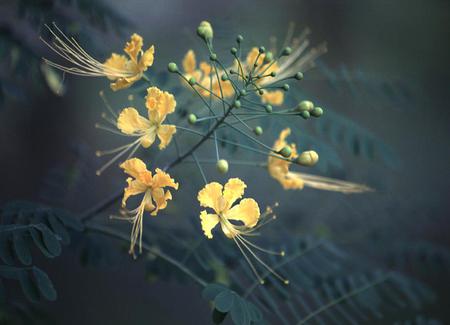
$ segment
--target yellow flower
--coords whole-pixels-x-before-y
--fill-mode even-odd
[[[144,72],[153,64],[154,58],[154,46],[149,47],[146,51],[142,51],[143,43],[142,37],[137,34],[132,35],[130,41],[125,44],[124,51],[128,56],[113,53],[103,64],[87,53],[73,38],[69,38],[54,24],[54,30],[48,26],[46,26],[54,37],[53,43],[50,44],[43,40],[54,52],[69,62],[73,66],[66,66],[44,59],[47,64],[68,73],[84,76],[106,77],[113,81],[110,85],[114,91],[126,88],[142,78]]]
[[[162,91],[156,87],[149,87],[147,91],[146,101],[147,117],[141,116],[135,108],[129,107],[123,109],[117,118],[116,127],[120,130],[121,134],[137,138],[137,139],[127,145],[106,151],[97,151],[98,156],[119,152],[116,156],[100,169],[97,173],[98,175],[112,163],[128,151],[131,150],[129,157],[141,146],[148,149],[155,141],[157,136],[160,141],[158,148],[161,150],[165,149],[170,142],[173,136],[176,132],[176,125],[163,124],[168,115],[175,111],[176,101],[173,95],[165,91]],[[97,127],[116,133],[118,132],[97,124]]]
[[[214,68],[209,64],[203,61],[199,63],[199,68],[197,68],[196,56],[193,50],[189,50],[186,54],[182,62],[184,73],[184,77],[188,80],[193,77],[200,86],[194,86],[201,95],[205,97],[210,97],[212,92],[213,99],[215,96],[220,97],[222,93],[224,99],[234,95],[234,89],[230,81],[223,81],[218,79]],[[224,73],[219,67],[217,73],[220,79]]]
[[[213,237],[212,230],[219,224],[224,234],[227,238],[232,239],[236,244],[260,282],[264,283],[263,279],[259,274],[244,250],[247,250],[249,254],[273,274],[287,284],[289,282],[282,277],[271,268],[256,255],[252,248],[271,254],[284,256],[284,252],[276,252],[264,249],[247,240],[244,236],[249,236],[253,235],[254,231],[274,218],[268,220],[267,216],[272,213],[272,209],[268,207],[265,213],[261,215],[258,204],[254,199],[248,198],[241,199],[245,191],[246,185],[243,181],[238,178],[231,178],[223,187],[220,183],[212,182],[206,185],[203,189],[199,191],[197,199],[202,207],[213,209],[212,214],[205,210],[200,211],[201,226],[205,236],[211,240]],[[235,204],[238,199],[239,203]]]
[[[178,185],[168,174],[157,168],[154,175],[147,169],[144,162],[137,158],[126,160],[126,161],[119,166],[131,177],[127,178],[128,187],[125,188],[121,206],[125,208],[128,198],[135,195],[144,194],[142,201],[137,208],[126,212],[131,216],[125,219],[132,221],[133,225],[131,234],[129,254],[135,255],[134,248],[139,238],[139,251],[142,252],[143,215],[145,211],[149,211],[152,216],[156,216],[159,210],[165,209],[167,205],[167,201],[173,199],[170,190],[165,191],[164,187],[170,187],[178,190]]]
[[[270,175],[280,183],[285,190],[294,189],[302,189],[306,186],[317,189],[341,192],[344,193],[358,193],[372,191],[372,189],[364,185],[315,175],[290,171],[289,168],[292,162],[272,156],[268,156],[268,171]],[[291,154],[290,159],[294,159],[298,157],[297,149],[294,143],[288,144],[286,139],[292,131],[288,128],[282,130],[278,139],[274,142],[273,150],[277,152],[287,145],[291,150]]]

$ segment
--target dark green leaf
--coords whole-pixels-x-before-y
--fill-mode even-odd
[[[238,297],[235,299],[231,309],[231,317],[234,323],[238,325],[246,325],[250,323],[247,310],[247,305],[245,301]]]
[[[56,256],[60,255],[61,251],[61,245],[57,237],[56,236],[46,225],[42,224],[39,224],[35,226],[41,231],[43,240],[44,243],[49,252],[54,256]]]
[[[70,236],[66,229],[57,218],[53,215],[49,215],[48,217],[48,221],[50,224],[50,226],[54,233],[61,237],[61,240],[64,245],[66,245],[70,244]]]
[[[30,228],[29,231],[33,240],[36,245],[45,256],[49,258],[54,258],[55,256],[56,255],[51,254],[46,247],[41,232],[34,228]]]
[[[216,309],[214,309],[212,315],[212,317],[214,324],[219,324],[223,322],[228,313],[223,313],[221,312]]]
[[[225,290],[227,290],[229,289],[225,286],[221,284],[211,283],[213,284],[209,284],[203,289],[202,293],[202,297],[207,300],[214,300],[218,294]]]
[[[57,296],[57,294],[51,281],[47,275],[46,273],[36,267],[33,267],[33,274],[40,292],[47,299],[51,301],[52,301],[56,300]]]
[[[5,264],[12,265],[14,264],[14,260],[12,246],[10,241],[5,233],[0,233],[0,257]]]
[[[25,237],[23,237],[27,234],[23,231],[17,231],[13,232],[13,245],[16,254],[21,263],[22,263],[26,265],[30,265],[32,261],[32,259],[28,244]]]
[[[38,302],[39,300],[39,292],[34,282],[30,277],[28,272],[24,270],[21,270],[19,274],[19,279],[22,290],[27,298],[28,299],[33,302]]]
[[[232,308],[235,302],[238,298],[236,294],[230,290],[225,290],[218,294],[214,300],[215,308],[219,311],[224,313],[229,312]]]

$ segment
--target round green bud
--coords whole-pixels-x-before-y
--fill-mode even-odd
[[[290,88],[291,87],[287,84],[283,84],[282,88],[284,91],[288,91]]]
[[[172,62],[171,61],[168,65],[168,71],[172,73],[174,73],[178,72],[178,68],[176,63]]]
[[[266,50],[264,46],[260,46],[262,47],[259,47],[259,53],[261,53],[261,54],[265,52]]]
[[[202,21],[199,26],[198,25],[197,32],[198,36],[202,38],[206,41],[211,40],[213,37],[213,31],[212,27],[210,23],[206,21]]]
[[[229,71],[230,74],[237,74],[237,72],[235,70],[231,69]]]
[[[323,115],[323,109],[320,107],[315,107],[311,110],[310,114],[312,114],[310,115],[317,118]]]
[[[230,51],[232,55],[236,55],[238,50],[234,47],[233,46],[230,50]]]
[[[302,101],[298,104],[297,109],[299,111],[311,111],[314,107],[314,105],[311,101],[305,100],[303,101]]]
[[[306,167],[310,167],[315,165],[319,160],[319,156],[316,151],[311,150],[310,151],[306,151],[301,153],[295,161],[298,164]]]
[[[273,60],[273,56],[272,52],[269,51],[265,54],[264,59],[264,63],[266,64],[272,61]]]
[[[270,74],[271,77],[275,77],[276,76],[276,72],[274,71],[273,70]]]
[[[264,90],[263,89],[259,89],[258,91],[259,95],[263,95],[264,94]]]
[[[192,76],[189,80],[189,84],[191,85],[195,85],[196,83],[196,79],[193,77]]]
[[[271,105],[270,104],[266,104],[268,105],[265,105],[265,109],[267,113],[272,113],[273,109]]]
[[[244,39],[245,38],[241,35],[238,35],[236,39],[237,43],[241,43]]]
[[[311,116],[310,115],[309,111],[301,111],[300,114],[300,116],[306,120],[307,119]]]
[[[260,126],[256,126],[258,127],[255,127],[253,131],[254,131],[255,135],[259,136],[263,134],[263,130]]]
[[[211,61],[216,61],[217,59],[217,55],[215,53],[211,53],[210,58]]]
[[[224,174],[228,172],[229,166],[228,161],[224,159],[217,160],[216,167],[219,172],[219,173]]]
[[[241,107],[241,102],[239,100],[235,100],[233,104],[233,107],[237,108],[237,109]]]
[[[304,77],[302,72],[297,72],[294,76],[294,78],[298,80],[302,80],[303,78]]]
[[[247,95],[247,91],[245,89],[241,89],[239,93],[241,97],[242,96],[246,96]]]
[[[291,54],[292,53],[292,49],[289,47],[285,47],[282,52],[281,54],[284,56],[287,56]]]
[[[291,148],[288,146],[286,146],[282,148],[278,153],[283,156],[283,157],[288,158],[291,156],[292,152]]]
[[[188,115],[188,120],[189,124],[193,124],[192,125],[196,123],[197,119],[197,116],[196,115],[191,113],[191,114]]]
[[[225,74],[224,73],[221,77],[222,81],[227,81],[229,79],[227,75]]]

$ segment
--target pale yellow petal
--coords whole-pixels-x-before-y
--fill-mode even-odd
[[[149,172],[144,162],[138,158],[133,158],[127,160],[120,165],[120,166],[124,171],[124,172],[133,177],[137,179],[138,179],[140,174],[144,172]]]
[[[148,188],[146,185],[141,182],[137,180],[133,180],[132,178],[127,178],[128,188],[127,186],[124,190],[124,195],[122,201],[122,206],[125,207],[127,199],[131,196],[137,195],[145,192]]]
[[[196,61],[195,54],[193,50],[189,50],[184,57],[183,62],[182,60],[183,69],[186,74],[191,74],[195,71],[196,67]]]
[[[124,52],[126,52],[129,56],[132,61],[137,62],[137,58],[138,54],[141,50],[143,45],[143,40],[141,36],[135,33],[131,36],[131,37],[129,42],[127,42],[125,47],[124,48]]]
[[[165,91],[164,91],[159,99],[159,101],[157,107],[161,121],[161,122],[164,121],[167,115],[173,113],[175,110],[176,105],[176,101],[173,95]]]
[[[136,109],[132,107],[124,108],[117,119],[117,126],[123,133],[128,134],[136,134],[142,132],[144,132],[150,128],[150,121],[143,117],[139,115],[139,113]]]
[[[116,80],[116,81],[110,84],[111,89],[114,91],[115,91],[128,88],[131,86],[142,77],[142,74],[140,73],[136,73],[136,74],[130,77],[121,77],[117,79]]]
[[[155,50],[153,45],[143,53],[139,61],[139,69],[142,73],[142,71],[146,71],[148,67],[152,66],[154,61],[154,54]]]
[[[284,98],[284,92],[280,90],[275,90],[277,91],[265,91],[263,95],[261,97],[261,101],[264,103],[270,104],[272,105],[279,106],[283,104]]]
[[[207,183],[203,189],[199,191],[197,199],[202,207],[208,207],[213,209],[218,213],[222,212],[218,209],[218,205],[219,201],[222,197],[222,192],[223,186],[220,184],[216,182],[212,182],[208,184]]]
[[[263,59],[264,55],[259,55],[259,51],[258,48],[254,47],[248,52],[248,54],[246,60],[247,65],[249,69],[252,69],[257,57],[259,56],[257,63],[260,66],[263,61]]]
[[[156,132],[153,130],[149,130],[145,135],[140,138],[140,143],[143,148],[149,148],[154,142],[156,138]]]
[[[219,217],[215,214],[208,214],[207,211],[203,210],[200,214],[201,223],[202,229],[204,233],[207,238],[212,239],[213,237],[212,233],[212,229],[219,223]]]
[[[162,94],[162,92],[159,88],[155,87],[149,87],[147,90],[146,102],[146,106],[149,111],[152,111],[157,109],[157,106],[160,98]]]
[[[211,64],[210,66],[209,64],[205,62],[201,62],[199,66],[199,67],[202,72],[204,76],[209,76],[211,74],[212,70]]]
[[[235,220],[243,222],[245,226],[250,228],[255,226],[259,219],[260,215],[260,211],[259,207],[257,203],[254,199],[250,199],[246,198],[241,200],[239,204],[235,206],[225,213],[224,217],[230,220]]]
[[[146,106],[148,110],[149,115],[149,119],[157,123],[160,123],[165,120],[166,116],[174,112],[176,106],[176,102],[174,96],[168,92],[159,90],[157,87],[151,87],[147,89]],[[159,114],[152,114],[156,111]]]
[[[124,55],[120,55],[115,53],[112,53],[111,57],[107,59],[104,63],[104,71],[108,79],[113,80],[117,79],[118,77],[121,73],[123,74],[127,72],[128,61],[129,61]]]
[[[176,183],[174,179],[167,173],[156,167],[155,174],[153,177],[153,186],[154,188],[161,187],[171,187],[177,190],[179,185],[180,184]]]
[[[166,194],[162,188],[154,188],[152,191],[152,197],[156,207],[151,213],[152,216],[156,216],[159,210],[161,210],[165,209],[167,205],[167,201],[170,197],[171,200],[171,195],[166,195]]]
[[[157,133],[158,137],[160,140],[159,149],[162,150],[166,148],[167,146],[171,141],[172,137],[176,132],[176,127],[173,125],[161,125],[158,129]]]
[[[223,196],[227,204],[228,208],[232,206],[235,201],[243,196],[245,189],[247,186],[246,185],[241,179],[237,178],[230,178],[224,187]]]

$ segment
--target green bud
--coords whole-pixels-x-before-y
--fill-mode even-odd
[[[303,111],[310,111],[314,108],[314,104],[311,101],[305,100],[299,103],[297,107],[297,110],[302,112]]]
[[[259,46],[259,53],[261,53],[261,54],[265,52],[266,51],[265,47],[261,46],[260,48]]]
[[[241,89],[243,90],[240,90],[239,94],[240,92],[240,96],[246,96],[247,95],[247,91],[245,89]]]
[[[312,150],[308,151],[302,152],[296,160],[295,162],[300,165],[307,167],[309,167],[313,166],[317,163],[319,159],[319,155],[315,151]]]
[[[216,61],[217,59],[217,55],[215,53],[211,53],[210,58],[211,61]]]
[[[307,119],[311,116],[310,115],[309,111],[301,111],[300,114],[300,116],[306,120]]]
[[[287,84],[283,84],[282,88],[284,91],[288,91],[290,88],[291,87]]]
[[[268,51],[265,55],[264,58],[264,62],[265,64],[269,63],[273,60],[273,56],[272,52]]]
[[[258,126],[254,128],[254,131],[255,135],[259,136],[263,134],[263,129],[259,126]]]
[[[315,107],[311,110],[310,114],[312,114],[310,115],[317,118],[323,115],[323,109],[320,107]]]
[[[275,77],[276,76],[276,72],[274,71],[273,70],[270,74],[271,77]]]
[[[266,104],[268,105],[265,105],[265,109],[267,113],[272,113],[273,109],[271,105],[270,104]]]
[[[225,74],[224,73],[221,77],[222,81],[227,81],[229,79],[227,75]]]
[[[174,73],[178,72],[178,68],[176,63],[172,62],[171,61],[168,65],[168,71],[172,73]]]
[[[229,71],[230,74],[237,74],[237,72],[235,70],[231,69]]]
[[[297,72],[294,76],[294,78],[298,80],[302,80],[303,78],[304,77],[302,72]]]
[[[281,54],[284,56],[287,56],[291,54],[292,53],[292,49],[289,47],[285,47],[282,52]]]
[[[239,108],[241,107],[241,102],[239,100],[235,100],[235,102],[233,104],[234,107],[238,109]]]
[[[188,120],[189,124],[193,124],[192,125],[196,123],[197,119],[196,115],[191,113],[191,114],[188,115]]]
[[[283,157],[288,158],[291,156],[292,151],[290,147],[288,146],[286,146],[282,148],[278,153],[282,155]]]
[[[192,76],[189,80],[189,84],[191,85],[195,85],[196,83],[196,79],[193,77]]]
[[[228,173],[229,165],[226,159],[221,159],[217,161],[216,166],[217,170],[222,174]]]
[[[197,32],[198,36],[202,38],[206,41],[208,41],[212,39],[213,37],[213,31],[212,27],[210,23],[206,21],[202,21],[199,26],[198,25]]]
[[[259,89],[258,91],[259,95],[263,95],[264,94],[264,90],[263,89]]]
[[[245,38],[241,35],[238,35],[236,39],[237,43],[241,43],[244,39]]]
[[[238,50],[234,47],[233,46],[230,50],[230,51],[232,55],[236,55]]]

